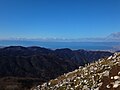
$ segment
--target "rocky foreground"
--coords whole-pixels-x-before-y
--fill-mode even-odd
[[[104,58],[100,59],[97,61],[93,63],[89,64],[84,67],[81,67],[80,65],[79,69],[77,69],[72,72],[67,73],[55,79],[51,80],[50,81],[37,86],[32,88],[31,90],[120,90],[120,53],[115,53],[114,55],[107,58]]]

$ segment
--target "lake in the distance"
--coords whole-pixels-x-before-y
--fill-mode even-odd
[[[47,42],[33,41],[18,41],[12,40],[14,41],[10,40],[2,40],[4,41],[0,41],[0,46],[38,46],[52,49],[63,48],[78,49],[94,50],[110,50],[114,49],[115,46],[115,48],[118,47],[116,48],[120,47],[120,42]]]

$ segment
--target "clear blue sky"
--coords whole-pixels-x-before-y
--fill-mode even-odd
[[[50,38],[76,38],[97,37],[104,37],[108,35],[113,32],[119,32],[120,30],[120,0],[0,0],[0,38]]]

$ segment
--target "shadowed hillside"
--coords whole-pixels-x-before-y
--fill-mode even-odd
[[[57,77],[65,73],[72,71],[76,69],[80,66],[84,66],[86,64],[97,60],[100,58],[106,57],[112,55],[112,53],[104,51],[92,51],[78,50],[74,50],[74,51],[67,48],[63,49],[59,49],[53,50],[48,49],[39,47],[31,47],[13,46],[9,46],[11,47],[0,48],[0,88],[4,89],[2,90],[9,89],[22,89],[24,90],[25,88],[28,89],[32,86],[39,84],[41,84],[44,82],[48,81]]]

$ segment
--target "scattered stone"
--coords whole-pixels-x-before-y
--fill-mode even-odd
[[[120,75],[120,72],[118,72],[118,75]]]
[[[114,76],[114,78],[115,80],[120,78],[119,76]]]
[[[119,85],[118,83],[114,83],[113,88],[117,88]]]
[[[114,65],[115,67],[115,65],[119,66],[120,62],[120,53],[115,53],[114,56],[111,56],[106,59],[98,59],[100,60],[89,64],[84,67],[80,66],[79,69],[77,69],[72,72],[70,72],[61,76],[61,77],[54,79],[52,82],[54,82],[54,85],[52,85],[51,81],[47,82],[49,83],[44,83],[41,85],[39,85],[35,88],[30,90],[35,90],[33,89],[40,90],[99,90],[103,85],[104,87],[104,77],[107,77],[109,79],[107,85],[105,83],[105,86],[106,89],[103,90],[109,89],[117,89],[120,85],[120,72],[117,72],[115,76],[115,74],[111,75],[109,74],[112,72],[110,72]],[[102,90],[104,89],[100,89]]]
[[[112,56],[111,56],[107,58],[109,59],[108,60],[112,59]]]
[[[112,76],[111,79],[114,79]]]
[[[109,71],[104,71],[103,74],[103,76],[109,76]]]
[[[108,88],[111,88],[110,85],[105,86]]]

